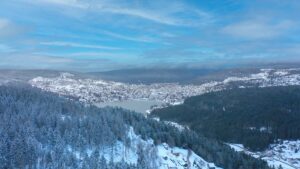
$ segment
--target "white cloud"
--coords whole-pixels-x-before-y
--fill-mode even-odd
[[[90,6],[86,3],[76,0],[38,0],[33,3],[47,3],[57,5],[67,6],[69,7],[80,8],[84,9],[89,7]]]
[[[4,44],[0,44],[0,53],[8,53],[16,51],[15,50],[9,46],[8,46]]]
[[[102,70],[119,68],[125,65],[120,65],[118,62],[112,62],[108,59],[104,58],[86,59],[67,58],[64,56],[57,56],[44,54],[20,52],[22,53],[4,54],[0,56],[0,68],[21,69],[44,69],[65,70],[88,71],[99,71],[100,67]]]
[[[52,57],[41,55],[35,55],[30,53],[26,53],[22,52],[23,53],[18,53],[3,55],[1,55],[0,60],[0,66],[3,67],[23,68],[28,68],[32,69],[41,68],[50,68],[56,66],[69,64],[73,62],[74,62],[74,60],[66,58],[59,57],[55,57],[51,56]]]
[[[39,55],[41,55],[51,57],[51,56],[60,57],[65,57],[75,59],[85,60],[89,60],[97,58],[114,58],[112,57],[118,58],[122,58],[126,57],[128,58],[134,56],[134,55],[122,52],[115,53],[107,52],[77,52],[64,54],[52,53],[36,52],[32,54]]]
[[[72,47],[84,48],[99,49],[113,50],[117,50],[121,48],[113,47],[106,46],[96,45],[80,44],[80,43],[64,42],[55,41],[53,42],[42,42],[40,43],[41,45],[54,46]]]
[[[102,33],[111,37],[118,38],[116,39],[121,39],[130,41],[143,42],[149,43],[157,41],[153,38],[151,38],[146,36],[138,37],[128,36],[112,32],[108,31],[102,31]]]
[[[157,3],[153,7],[149,7],[145,8],[144,5],[137,6],[131,5],[122,6],[115,4],[104,4],[106,3],[96,5],[96,9],[102,12],[105,12],[115,14],[125,15],[129,16],[143,19],[162,24],[174,26],[192,26],[197,25],[196,23],[204,22],[208,19],[212,19],[211,14],[184,4],[177,2],[173,2],[172,4],[168,3],[164,3],[156,1],[152,1]],[[194,18],[190,20],[185,16],[193,16]]]
[[[21,27],[15,24],[9,20],[4,18],[0,18],[0,37],[9,37],[17,35],[24,31],[25,30]]]
[[[253,20],[254,21],[245,21],[225,26],[222,30],[223,33],[236,37],[240,38],[251,39],[268,39],[272,38],[277,37],[283,34],[293,26],[293,23],[290,21],[282,21],[278,23],[269,23],[261,21],[257,21]]]
[[[0,29],[3,29],[9,25],[11,23],[6,19],[0,18]]]
[[[177,25],[177,21],[175,19],[156,13],[149,11],[144,10],[125,7],[120,7],[104,1],[95,3],[95,1],[91,2],[86,1],[84,2],[76,0],[40,0],[40,2],[51,3],[57,5],[61,5],[70,7],[74,7],[84,9],[93,9],[100,13],[110,13],[114,14],[127,15],[135,17],[137,17],[149,20],[160,23],[172,25]]]
[[[143,19],[162,24],[180,26],[185,26],[198,25],[194,23],[207,22],[207,19],[212,19],[210,14],[201,10],[179,3],[176,6],[176,3],[168,4],[164,3],[160,5],[161,2],[153,1],[155,8],[145,8],[144,5],[133,5],[129,3],[125,5],[120,1],[93,1],[85,0],[87,1],[73,0],[37,0],[30,3],[44,3],[56,5],[73,8],[77,8],[79,10],[87,10],[92,11],[98,13],[104,13],[122,15]],[[176,16],[176,12],[177,13],[195,14],[193,15],[198,17],[196,17],[194,22],[187,21],[185,17],[181,18]],[[168,5],[168,8],[163,6]]]
[[[114,7],[102,7],[99,9],[103,12],[106,12],[123,15],[127,15],[140,18],[149,20],[155,22],[170,25],[180,25],[180,21],[172,17],[166,16],[160,13],[154,13],[150,11],[138,9],[134,9]]]

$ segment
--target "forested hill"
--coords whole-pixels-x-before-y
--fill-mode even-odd
[[[152,116],[157,116],[161,118],[161,120],[174,121],[180,124],[186,125],[198,133],[204,134],[205,136],[218,139],[226,142],[237,143],[241,143],[253,150],[261,150],[265,148],[276,139],[300,139],[300,86],[288,86],[286,87],[252,88],[236,89],[214,92],[189,98],[185,100],[184,104],[155,110],[152,112]]]
[[[243,154],[238,154],[226,146],[212,139],[208,139],[191,131],[179,131],[174,127],[147,118],[137,113],[127,111],[122,109],[112,108],[99,109],[93,106],[86,106],[79,103],[64,99],[54,94],[46,93],[34,88],[19,86],[0,86],[0,168],[41,168],[46,169],[63,168],[89,168],[94,169],[98,168],[103,169],[118,168],[122,169],[131,168],[137,168],[150,169],[155,168],[151,162],[155,159],[155,155],[150,157],[149,147],[137,146],[138,158],[136,163],[132,163],[122,160],[115,162],[117,157],[115,152],[118,152],[120,144],[126,146],[122,148],[132,147],[134,143],[128,135],[129,128],[133,127],[136,134],[141,135],[143,140],[153,139],[156,145],[163,142],[167,143],[171,146],[176,146],[192,150],[207,161],[215,163],[219,167],[226,169],[268,169],[266,163]]]

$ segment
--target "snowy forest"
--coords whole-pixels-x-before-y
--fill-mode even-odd
[[[234,89],[208,93],[206,94],[188,98],[182,105],[171,106],[166,108],[154,110],[151,116],[158,116],[163,120],[174,121],[180,124],[186,125],[196,132],[202,134],[207,137],[216,139],[231,143],[240,143],[254,151],[258,151],[266,149],[270,144],[275,143],[278,139],[296,140],[300,138],[300,86],[281,86],[279,87],[253,88],[234,88]]]
[[[82,104],[59,96],[55,94],[42,91],[38,89],[23,85],[11,85],[0,86],[0,168],[6,169],[13,168],[17,169],[25,168],[29,169],[40,168],[46,169],[63,168],[89,168],[94,169],[98,168],[102,169],[118,168],[122,169],[131,168],[152,169],[157,168],[156,164],[152,163],[156,158],[155,152],[151,152],[147,151],[147,147],[137,145],[138,159],[136,163],[129,163],[124,160],[114,161],[115,142],[120,142],[124,143],[125,147],[130,147],[131,141],[127,133],[132,126],[135,133],[145,140],[153,139],[155,144],[167,143],[171,146],[177,146],[192,150],[207,161],[215,163],[218,166],[227,169],[243,169],[256,168],[265,169],[269,168],[265,162],[246,155],[237,153],[221,142],[206,138],[189,130],[180,131],[174,127],[143,116],[143,115],[118,108],[98,108],[94,106]],[[109,146],[109,160],[103,151]]]

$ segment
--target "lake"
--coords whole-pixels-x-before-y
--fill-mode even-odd
[[[96,104],[96,106],[101,107],[111,106],[112,107],[119,107],[130,110],[142,113],[146,113],[146,111],[150,109],[152,106],[156,105],[160,106],[164,103],[158,101],[142,100],[127,100],[125,101],[120,101],[110,102],[100,103]]]

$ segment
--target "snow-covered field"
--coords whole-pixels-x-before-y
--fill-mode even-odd
[[[284,169],[299,169],[300,167],[300,140],[293,141],[285,140],[283,141],[279,141],[279,143],[275,144],[271,144],[268,149],[262,152],[252,152],[246,149],[243,145],[239,144],[229,144],[229,146],[238,152],[243,152],[256,158],[260,158],[266,161],[270,167],[271,166],[277,168],[280,166]]]

